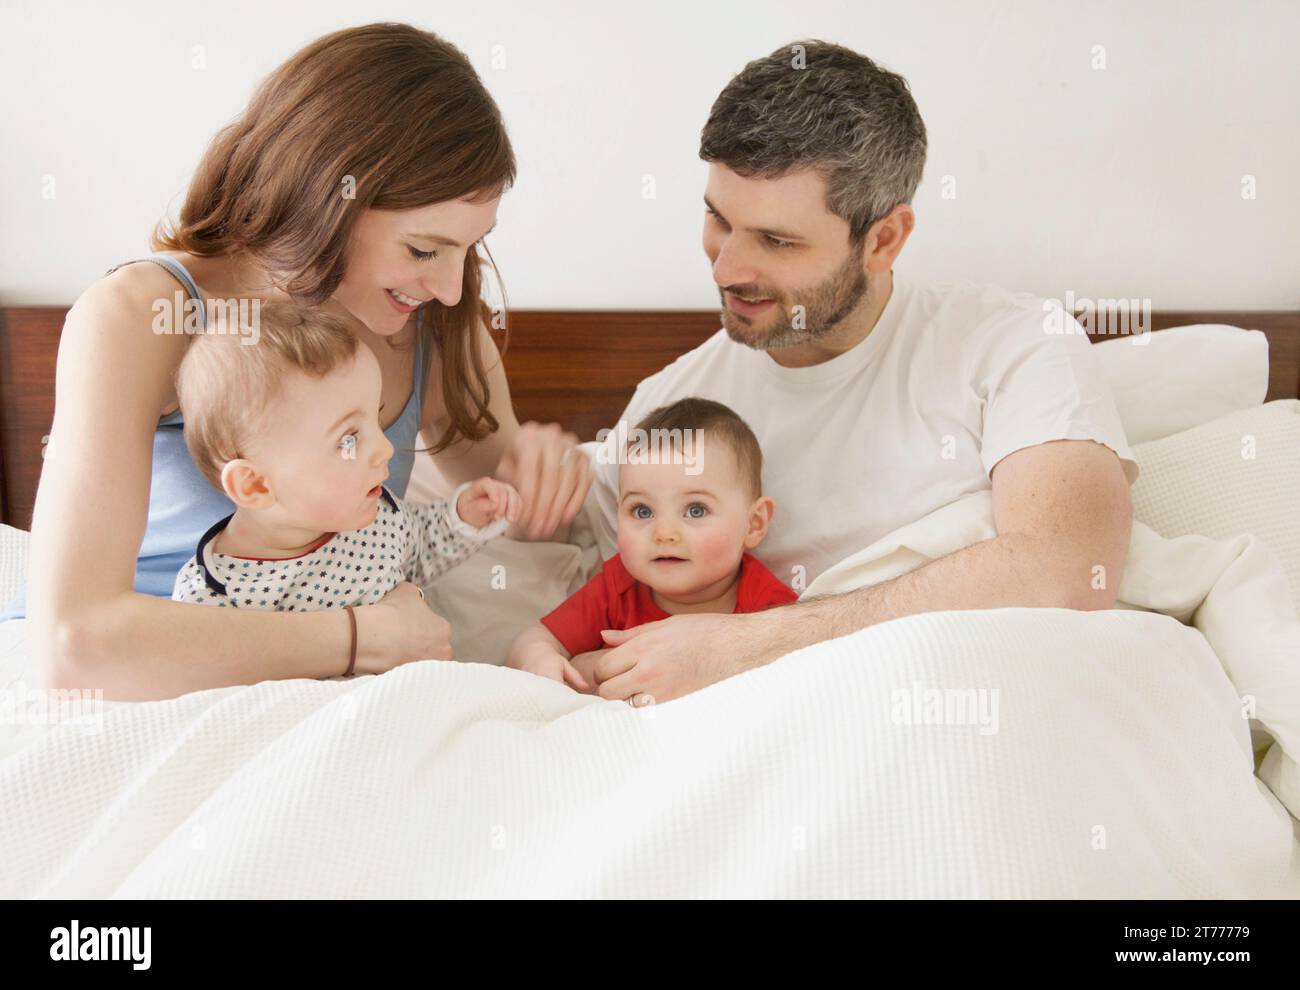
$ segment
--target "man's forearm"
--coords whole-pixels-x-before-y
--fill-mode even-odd
[[[767,662],[800,647],[835,638],[890,619],[932,611],[1020,607],[1111,608],[1116,598],[1111,584],[1118,581],[1123,560],[1088,560],[1086,554],[1022,534],[1010,533],[977,543],[887,582],[843,594],[821,597],[759,613],[764,619],[764,648],[753,652]]]

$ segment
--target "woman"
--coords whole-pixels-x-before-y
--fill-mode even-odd
[[[589,484],[586,458],[572,454],[577,439],[554,426],[518,425],[481,294],[478,244],[493,227],[500,197],[515,177],[515,160],[498,109],[462,53],[435,35],[402,24],[378,24],[328,34],[296,54],[265,80],[240,118],[217,135],[196,172],[177,225],[154,231],[154,257],[120,265],[83,293],[69,313],[58,349],[55,417],[35,507],[29,568],[28,621],[33,652],[51,686],[101,688],[107,697],[143,700],[271,678],[327,677],[348,666],[351,627],[344,611],[297,614],[198,608],[169,601],[172,580],[204,531],[234,507],[199,475],[184,445],[172,377],[190,337],[151,330],[160,307],[184,291],[193,310],[227,300],[291,298],[338,313],[378,358],[383,374],[381,424],[395,448],[387,486],[404,495],[419,431],[435,441],[431,452],[442,475],[452,483],[490,473],[517,486],[525,502],[520,536],[543,539],[577,514]],[[409,660],[451,657],[449,625],[406,583],[375,604],[357,609],[357,671],[381,672]]]

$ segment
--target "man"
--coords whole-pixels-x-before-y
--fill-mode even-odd
[[[780,508],[759,558],[798,591],[839,560],[961,496],[991,488],[997,535],[884,584],[749,615],[681,615],[611,635],[592,669],[604,698],[665,701],[807,646],[894,618],[927,611],[1021,606],[1102,609],[1114,606],[1132,521],[1127,487],[1137,472],[1116,411],[1082,334],[1048,333],[1041,301],[975,285],[917,286],[892,272],[916,221],[910,204],[923,172],[926,132],[905,80],[845,47],[812,41],[786,46],[747,65],[718,96],[702,134],[701,157],[709,163],[703,241],[722,300],[722,331],[639,386],[622,418],[633,424],[647,411],[686,395],[699,395],[733,407],[755,431],[765,453],[764,489]],[[598,457],[592,493],[603,521],[602,556],[611,555],[617,511],[617,467]]]

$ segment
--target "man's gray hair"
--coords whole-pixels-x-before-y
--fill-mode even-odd
[[[906,80],[847,48],[814,39],[789,44],[751,62],[729,82],[715,102],[701,136],[700,158],[719,163],[746,177],[776,178],[800,168],[815,167],[828,178],[828,209],[849,223],[851,241],[860,242],[872,224],[901,203],[910,203],[921,180],[926,154],[926,130]]]

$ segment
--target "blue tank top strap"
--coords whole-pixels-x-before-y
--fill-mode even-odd
[[[426,373],[426,363],[424,351],[425,345],[425,335],[423,331],[424,319],[424,306],[417,310],[417,325],[415,361],[416,362],[413,380],[419,395],[423,398]]]
[[[106,276],[126,265],[141,262],[150,262],[160,265],[171,273],[185,288],[190,298],[194,299],[197,305],[200,322],[200,326],[206,327],[207,323],[205,305],[197,284],[183,264],[167,255],[156,254],[124,262],[114,266],[105,272]]]
[[[202,295],[195,280],[182,263],[166,255],[155,254],[149,256],[122,262],[105,271],[105,277],[123,266],[140,262],[151,262],[159,265],[165,269],[182,284],[190,298],[196,301],[201,326],[207,326],[206,310]],[[175,426],[181,424],[181,413],[178,409],[159,418],[159,426]]]

